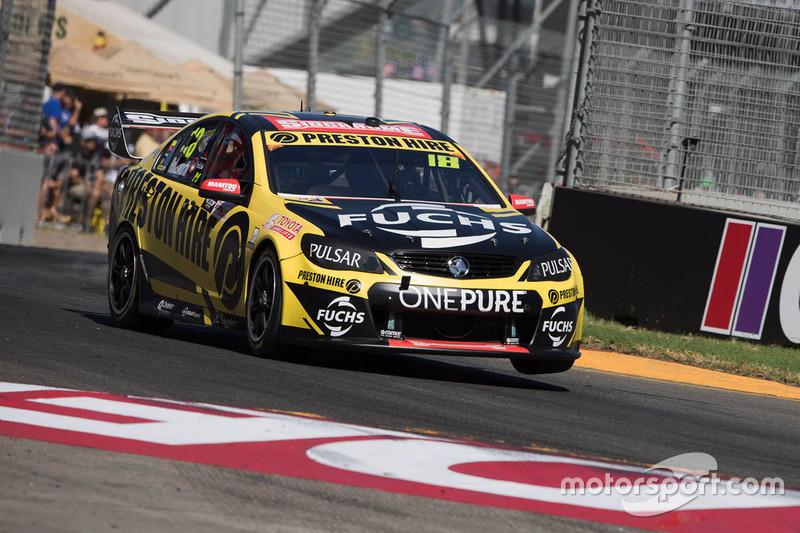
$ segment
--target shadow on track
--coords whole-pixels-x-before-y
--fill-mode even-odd
[[[558,392],[569,392],[567,388],[521,376],[509,375],[473,366],[446,362],[427,357],[398,353],[359,353],[287,346],[281,352],[266,359],[285,363],[411,378],[500,387]],[[176,323],[163,333],[140,333],[159,337],[250,355],[244,332]],[[67,309],[83,316],[100,325],[113,327],[110,315]],[[482,358],[469,358],[477,363]],[[459,361],[467,358],[454,356]]]

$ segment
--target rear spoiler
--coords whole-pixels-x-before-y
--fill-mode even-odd
[[[117,106],[109,124],[109,148],[115,154],[123,158],[140,160],[144,157],[131,154],[125,137],[125,129],[155,129],[178,130],[204,116],[202,113],[187,113],[163,111],[154,112],[148,111],[121,111]]]

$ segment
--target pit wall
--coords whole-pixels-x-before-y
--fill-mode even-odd
[[[0,244],[27,245],[31,247],[34,243],[34,223],[36,215],[37,204],[43,170],[43,156],[37,153],[6,148],[0,148]]]
[[[597,316],[660,331],[749,339],[755,342],[800,347],[800,225],[737,214],[720,212],[582,190],[559,187],[555,190],[548,230],[576,257],[585,278],[585,299],[588,311]]]

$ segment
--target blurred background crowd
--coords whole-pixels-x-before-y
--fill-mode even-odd
[[[50,97],[43,103],[38,145],[38,152],[44,155],[44,169],[38,201],[36,221],[37,225],[71,226],[90,232],[104,230],[108,211],[106,204],[110,198],[112,186],[119,168],[133,161],[114,155],[109,149],[108,142],[109,110],[102,106],[87,110],[72,88],[58,82],[52,86]],[[159,146],[165,139],[165,132],[158,130],[143,130],[130,148],[131,153],[146,155]]]

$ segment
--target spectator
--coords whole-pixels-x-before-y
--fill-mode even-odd
[[[83,130],[84,132],[88,131],[87,135],[95,137],[98,141],[100,147],[108,148],[108,113],[106,108],[102,107],[98,107],[93,111],[92,118],[92,124],[85,126]]]
[[[80,146],[76,141],[80,128],[77,121],[83,104],[77,98],[73,90],[58,82],[53,88],[53,95],[43,106],[43,137],[47,138],[41,151],[52,156],[42,180],[37,212],[37,222],[42,222],[50,220],[60,223],[59,215],[66,172],[65,168],[69,165],[69,161]]]
[[[135,143],[135,156],[144,158],[160,146],[161,142],[161,131],[157,129],[146,129],[139,137]]]
[[[39,144],[40,151],[50,152],[54,153],[57,148],[58,138],[58,134],[60,130],[59,122],[63,108],[62,99],[66,93],[67,87],[61,83],[57,83],[52,87],[51,96],[43,105],[42,110],[42,121],[40,129]]]
[[[104,31],[100,30],[96,33],[93,42],[93,51],[97,51],[105,49],[107,45],[107,39]]]
[[[58,123],[59,127],[60,143],[61,150],[74,152],[79,149],[78,136],[80,132],[80,127],[78,123],[79,117],[82,107],[82,103],[76,96],[73,90],[68,88],[65,92],[62,98],[62,110]]]
[[[108,210],[102,208],[102,204],[110,198],[114,181],[115,181],[118,169],[122,166],[132,164],[131,160],[121,158],[111,153],[108,146],[108,113],[105,108],[99,107],[93,111],[94,123],[84,128],[82,136],[87,137],[92,136],[96,138],[100,156],[99,161],[103,179],[98,178],[94,180],[89,198],[87,202],[86,217],[89,222],[93,220],[95,209],[99,207],[104,212],[107,223]]]
[[[68,182],[66,187],[69,198],[81,204],[85,209],[83,213],[81,224],[85,226],[91,215],[89,208],[90,193],[97,184],[105,181],[103,165],[103,159],[110,160],[110,155],[107,150],[100,146],[101,140],[94,136],[91,131],[84,131],[81,136],[80,148],[71,160],[71,164],[66,178]]]
[[[37,219],[38,224],[49,220],[58,224],[66,223],[67,217],[61,218],[61,213],[64,200],[65,189],[70,199],[83,201],[88,195],[86,177],[104,180],[101,162],[101,153],[98,140],[91,131],[83,132],[78,148],[74,153],[62,149],[57,156],[57,163],[52,171],[44,176],[39,199],[39,213]]]

